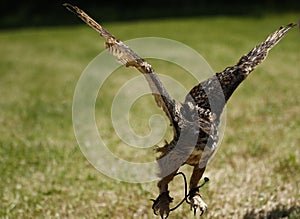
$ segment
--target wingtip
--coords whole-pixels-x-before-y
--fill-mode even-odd
[[[293,23],[289,23],[289,24],[282,26],[281,25],[279,29],[281,30],[284,29],[288,29],[292,28],[298,24]]]
[[[69,3],[63,3],[63,6],[70,11],[74,13],[76,12],[76,6],[74,6]]]
[[[298,24],[294,23],[291,23],[286,26],[288,27],[294,27]]]
[[[62,5],[67,8],[72,7],[72,5],[68,3],[63,3]]]

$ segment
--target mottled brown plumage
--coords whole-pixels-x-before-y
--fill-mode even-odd
[[[204,172],[209,159],[215,151],[218,141],[218,126],[220,121],[220,117],[225,105],[232,94],[239,85],[266,57],[270,49],[276,45],[294,24],[290,24],[280,28],[272,34],[264,41],[241,58],[236,65],[227,68],[223,71],[218,73],[194,87],[187,95],[184,102],[180,103],[171,98],[159,79],[152,66],[139,56],[122,42],[117,39],[92,19],[84,12],[77,7],[69,4],[65,4],[66,7],[77,15],[85,22],[99,33],[102,37],[106,39],[106,48],[122,63],[127,67],[133,67],[140,71],[145,77],[150,87],[155,99],[157,105],[163,109],[169,119],[174,131],[174,137],[172,141],[157,149],[160,154],[158,161],[161,179],[158,183],[159,191],[159,195],[152,205],[155,214],[159,214],[162,218],[168,217],[170,209],[169,205],[172,199],[169,195],[168,185],[175,175],[181,165],[188,164],[194,167],[190,182],[190,190],[189,197],[192,209],[199,210],[203,213],[207,207],[201,198],[198,190],[197,185]]]

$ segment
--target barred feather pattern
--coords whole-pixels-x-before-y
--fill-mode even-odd
[[[242,56],[235,66],[228,67],[223,71],[218,73],[197,85],[188,93],[183,103],[179,103],[171,98],[159,79],[152,66],[139,56],[121,41],[117,39],[78,7],[68,4],[64,4],[65,7],[74,13],[86,23],[99,33],[106,40],[105,45],[109,52],[117,58],[117,60],[127,67],[133,67],[140,71],[146,78],[155,100],[158,106],[161,107],[169,119],[174,131],[174,136],[172,141],[157,149],[161,154],[159,158],[167,156],[167,159],[158,159],[162,178],[158,184],[160,194],[154,202],[152,207],[155,213],[159,209],[162,217],[165,213],[169,213],[168,205],[170,200],[166,203],[161,203],[161,196],[168,194],[168,184],[173,178],[176,171],[168,175],[164,174],[167,168],[175,165],[174,170],[179,168],[178,163],[181,165],[186,164],[194,166],[194,170],[190,182],[191,191],[196,188],[197,184],[202,176],[209,159],[215,151],[219,140],[218,128],[221,114],[225,105],[234,91],[257,66],[267,57],[269,50],[275,46],[295,24],[289,24],[280,28],[269,36],[262,43],[255,47],[247,54]],[[196,142],[191,142],[194,136],[196,136]]]
[[[125,44],[121,41],[116,38],[106,30],[82,10],[77,7],[67,3],[65,3],[64,6],[76,15],[88,25],[101,34],[99,35],[106,40],[105,45],[109,52],[116,57],[118,61],[127,67],[133,67],[140,71],[145,77],[148,83],[158,107],[161,107],[169,119],[173,128],[175,135],[178,135],[178,131],[176,122],[178,113],[178,107],[176,107],[175,101],[171,98],[159,79],[152,66],[140,57]]]
[[[237,64],[242,70],[245,75],[247,75],[253,71],[255,67],[259,65],[266,58],[269,51],[271,49],[281,40],[290,29],[296,25],[296,24],[291,23],[286,26],[282,26],[276,31],[272,34],[267,37],[266,40],[259,45],[254,48],[246,55],[242,56],[242,57]]]
[[[265,41],[260,44],[252,49],[248,54],[242,56],[236,65],[226,68],[226,69],[194,87],[188,94],[192,97],[187,96],[187,101],[193,99],[199,107],[202,107],[206,109],[210,109],[211,102],[217,105],[215,112],[219,116],[230,97],[235,90],[245,79],[259,64],[263,62],[267,56],[269,51],[276,45],[295,24],[292,23],[285,26],[280,27],[278,30],[268,36]]]
[[[218,127],[221,114],[227,102],[234,91],[257,66],[267,57],[269,50],[273,48],[295,24],[291,23],[284,27],[281,27],[276,31],[268,36],[265,41],[255,47],[247,54],[240,59],[237,64],[231,67],[227,67],[223,72],[217,73],[212,77],[202,82],[196,86],[190,91],[185,100],[183,106],[187,105],[189,109],[189,114],[194,114],[190,112],[195,108],[198,110],[199,122],[199,136],[197,144],[195,148],[203,151],[206,145],[207,152],[205,156],[204,155],[200,156],[200,162],[206,163],[209,158],[211,157],[215,150],[219,138],[218,135]],[[195,164],[199,160],[199,156],[192,156],[186,163]],[[193,157],[198,160],[192,160]],[[188,120],[186,116],[184,120]],[[196,150],[195,154],[199,153]]]
[[[195,86],[188,94],[183,104],[177,102],[171,98],[159,79],[152,66],[139,56],[121,41],[116,38],[83,11],[77,7],[67,3],[63,5],[69,10],[75,14],[87,24],[99,33],[106,40],[105,45],[109,52],[116,57],[118,61],[128,67],[133,67],[140,71],[145,76],[157,104],[166,114],[170,121],[174,131],[174,138],[170,143],[166,143],[163,149],[159,149],[159,151],[170,151],[176,144],[180,136],[181,132],[185,132],[192,127],[197,127],[198,140],[195,146],[196,151],[203,151],[206,145],[213,152],[218,140],[218,126],[221,114],[226,103],[234,91],[238,86],[266,57],[270,49],[274,47],[295,24],[289,24],[285,27],[281,27],[276,31],[267,37],[267,39],[253,49],[247,54],[242,56],[236,65],[227,68],[221,72]],[[195,161],[190,160],[186,162],[195,165],[202,156],[191,156],[192,157],[197,157]],[[162,156],[166,155],[163,152]]]

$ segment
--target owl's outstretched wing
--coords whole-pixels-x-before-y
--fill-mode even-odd
[[[67,3],[63,5],[69,10],[75,14],[87,24],[95,30],[101,34],[99,35],[106,40],[105,44],[107,49],[123,64],[127,67],[133,66],[142,73],[145,77],[148,83],[156,102],[159,107],[161,107],[169,119],[174,128],[175,134],[177,132],[175,119],[176,117],[176,103],[174,99],[172,99],[162,84],[154,70],[150,64],[140,57],[137,54],[121,41],[116,38],[106,30],[99,24],[83,11],[77,7]]]
[[[261,43],[255,47],[248,53],[242,56],[236,65],[227,68],[223,71],[210,78],[194,87],[190,92],[187,97],[186,101],[193,100],[198,106],[206,109],[210,108],[213,100],[216,109],[217,113],[221,112],[225,104],[235,90],[252,71],[260,64],[265,60],[267,56],[269,51],[282,39],[289,30],[296,25],[292,23],[285,26],[282,26],[277,30],[271,34]],[[219,98],[222,96],[223,100]]]

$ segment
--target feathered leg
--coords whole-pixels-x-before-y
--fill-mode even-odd
[[[200,216],[201,215],[207,210],[207,206],[205,202],[203,201],[199,192],[199,188],[197,188],[199,181],[201,178],[205,170],[205,167],[200,169],[198,165],[194,167],[192,175],[190,181],[190,188],[189,197],[191,206],[191,210],[194,210],[194,213],[195,215],[198,208],[201,212]]]
[[[154,202],[152,206],[152,208],[154,212],[155,215],[160,215],[162,219],[168,217],[170,210],[169,204],[173,201],[173,198],[169,196],[168,184],[172,181],[177,172],[177,170],[167,176],[163,177],[158,183],[157,185],[159,189],[159,195],[156,200],[151,200]]]

